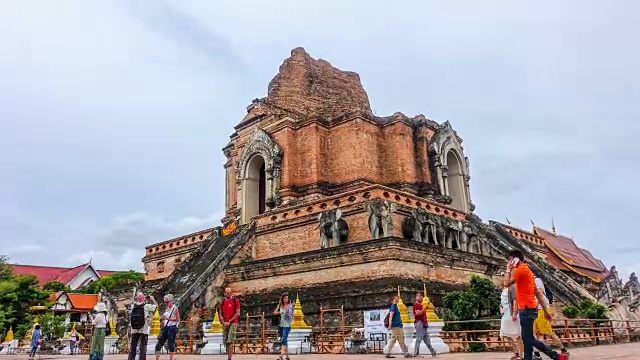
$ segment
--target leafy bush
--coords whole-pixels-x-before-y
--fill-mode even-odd
[[[562,312],[565,317],[572,319],[607,319],[606,313],[607,309],[604,305],[596,303],[592,301],[588,300],[584,300],[577,305],[571,305],[564,308]]]
[[[499,299],[496,293],[496,289],[491,280],[474,275],[471,278],[468,290],[462,291],[450,292],[444,296],[443,301],[446,310],[444,316],[444,321],[458,321],[488,319],[492,319],[499,315],[500,304]],[[449,331],[472,330],[489,330],[492,326],[487,322],[470,322],[464,323],[446,324],[442,330]],[[482,343],[471,342],[469,346],[469,350],[475,352],[482,351],[486,351],[486,346]],[[477,340],[480,334],[476,333],[468,334],[472,340]]]
[[[60,291],[64,291],[68,292],[72,290],[69,287],[63,283],[59,281],[52,281],[45,283],[42,288],[43,290],[52,292],[53,293]]]

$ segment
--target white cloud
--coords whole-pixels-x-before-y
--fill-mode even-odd
[[[0,245],[19,262],[74,265],[91,257],[102,267],[137,267],[147,244],[219,224],[220,215],[224,204],[223,148],[251,99],[265,95],[268,83],[292,48],[303,45],[313,56],[325,58],[338,67],[359,73],[376,112],[384,116],[399,110],[409,114],[424,113],[439,121],[450,120],[463,139],[471,165],[471,192],[479,214],[488,220],[508,217],[517,225],[528,227],[530,217],[542,225],[554,217],[559,229],[606,262],[628,272],[637,267],[636,253],[617,249],[638,249],[632,230],[638,198],[634,180],[640,175],[638,134],[640,110],[640,50],[632,45],[640,26],[633,15],[640,10],[638,3],[604,4],[594,1],[546,1],[531,3],[505,1],[405,2],[390,9],[387,1],[352,2],[336,1],[199,1],[189,0],[88,2],[79,0],[50,3],[25,0],[0,1],[0,200]]]
[[[142,271],[141,259],[144,255],[144,246],[218,225],[222,216],[218,214],[204,217],[189,217],[173,220],[145,213],[136,213],[125,216],[117,216],[106,224],[68,222],[62,223],[32,222],[17,222],[4,218],[0,230],[3,235],[0,245],[3,253],[9,256],[11,261],[17,263],[59,266],[75,266],[90,261],[100,269],[111,270],[122,270],[129,269]],[[20,239],[16,243],[8,239]]]

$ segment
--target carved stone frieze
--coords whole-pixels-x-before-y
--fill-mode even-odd
[[[500,253],[491,244],[488,240],[480,235],[478,229],[472,224],[467,221],[455,220],[444,216],[433,214],[422,208],[416,208],[411,211],[411,216],[405,218],[402,224],[402,231],[405,238],[424,243],[429,243],[441,247],[458,250],[475,254],[494,257],[501,257]]]

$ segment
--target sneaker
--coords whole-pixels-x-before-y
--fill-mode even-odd
[[[432,353],[431,354],[432,357],[436,357],[436,352],[434,352]]]

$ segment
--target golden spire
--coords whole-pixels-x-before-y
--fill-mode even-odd
[[[160,317],[157,306],[156,309],[152,318],[150,333],[151,336],[158,336],[160,333]]]
[[[312,327],[306,324],[304,320],[304,315],[299,298],[299,294],[297,292],[296,297],[296,299],[294,307],[294,318],[292,323],[291,326],[292,329],[311,329]]]
[[[556,229],[553,217],[552,217],[551,221],[552,227],[552,231],[555,236],[556,234],[557,236]]]
[[[430,322],[442,322],[443,320],[439,318],[435,312],[435,308],[433,304],[428,297],[426,288],[426,284],[423,284],[424,290],[424,295],[422,305],[424,310],[426,310],[427,317],[427,321]]]
[[[532,232],[536,235],[538,235],[537,228],[537,227],[533,221],[533,220],[530,219],[530,221],[532,225]]]
[[[5,343],[11,342],[13,339],[14,334],[13,333],[12,327],[9,329],[4,340]]]
[[[114,323],[113,316],[112,316],[108,318],[110,319],[109,320],[110,330],[111,330],[110,334],[107,334],[107,336],[111,336],[113,337],[118,336],[117,331],[116,333],[116,328]]]
[[[398,303],[397,305],[400,312],[402,323],[411,323],[411,319],[409,318],[407,308],[405,304],[404,304],[400,295],[400,288],[398,285],[398,294],[397,292],[398,299]]]
[[[223,331],[221,322],[219,321],[219,317],[218,310],[216,310],[213,320],[208,330],[208,333],[222,333]]]

